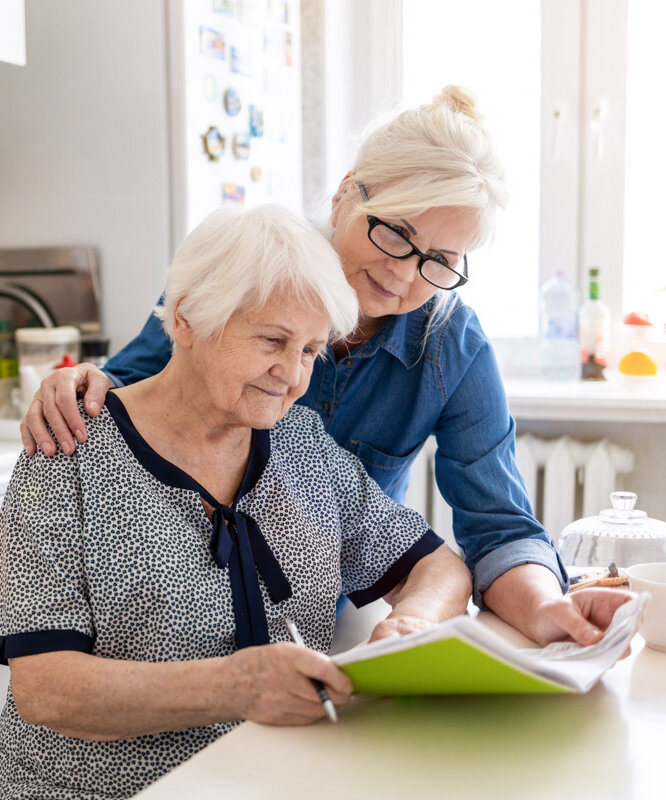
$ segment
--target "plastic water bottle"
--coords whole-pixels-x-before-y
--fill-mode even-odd
[[[578,317],[579,295],[577,288],[567,279],[563,271],[558,272],[541,287],[541,372],[544,379],[556,381],[568,381],[577,379],[580,375],[580,359],[577,327]]]

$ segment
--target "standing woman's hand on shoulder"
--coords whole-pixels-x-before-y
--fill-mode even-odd
[[[77,394],[83,395],[86,412],[92,416],[98,416],[105,399],[106,393],[112,384],[108,377],[94,365],[89,363],[82,363],[74,367],[58,369],[44,379],[20,425],[21,437],[28,456],[34,456],[38,447],[47,457],[56,453],[56,445],[47,428],[47,422],[65,454],[69,455],[73,453],[75,448],[74,436],[78,442],[84,442],[87,437],[87,431],[77,405]]]

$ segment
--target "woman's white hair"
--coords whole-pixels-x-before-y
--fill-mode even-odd
[[[176,305],[197,338],[206,339],[221,334],[232,313],[250,305],[263,306],[276,290],[290,290],[298,300],[314,308],[322,307],[330,322],[332,341],[346,338],[355,328],[358,316],[358,306],[355,292],[348,284],[334,248],[310,223],[278,205],[266,205],[250,210],[223,209],[213,212],[187,236],[177,251],[167,274],[164,305],[156,307],[154,312],[161,320],[166,333],[173,339],[173,322]]]

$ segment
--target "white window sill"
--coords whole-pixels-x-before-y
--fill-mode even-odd
[[[518,420],[551,420],[653,423],[666,423],[666,378],[662,375],[647,383],[625,383],[619,378],[601,382],[551,382],[536,378],[505,378],[504,383],[512,415]]]

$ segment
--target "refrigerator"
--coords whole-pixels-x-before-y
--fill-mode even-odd
[[[281,203],[298,212],[302,211],[300,43],[300,4],[298,0],[177,0],[169,2],[167,23],[173,239],[177,243],[211,211],[222,206],[250,207],[267,202]]]
[[[245,208],[272,201],[302,211],[300,2],[294,0],[95,0],[25,0],[26,67],[0,63],[0,96],[11,113],[0,116],[0,175],[0,248],[37,248],[82,245],[94,248],[100,265],[102,322],[114,353],[138,332],[163,288],[166,269],[184,236],[210,212],[224,205]]]

